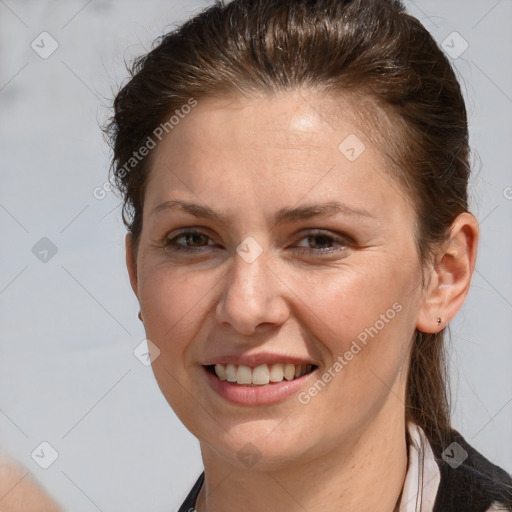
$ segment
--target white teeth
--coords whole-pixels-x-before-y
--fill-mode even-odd
[[[226,380],[229,382],[236,382],[236,366],[232,364],[228,364],[227,366],[226,364],[226,370],[225,374],[226,376]]]
[[[221,381],[222,380],[226,380],[226,371],[223,365],[219,364],[216,364],[215,367],[215,372]]]
[[[295,365],[291,364],[286,364],[284,368],[284,378],[289,381],[293,379],[295,375]]]
[[[265,385],[270,383],[269,369],[267,365],[261,365],[256,367],[252,371],[252,383],[256,385]]]
[[[284,376],[284,370],[283,365],[278,363],[279,364],[273,364],[270,369],[270,381],[273,382],[279,382],[283,380]]]
[[[313,366],[311,365],[296,365],[289,363],[284,364],[280,363],[269,365],[260,365],[254,368],[244,365],[239,365],[229,364],[225,365],[221,364],[216,364],[214,368],[216,374],[220,380],[225,380],[231,383],[235,383],[243,385],[251,385],[262,386],[283,381],[283,379],[290,381],[303,375],[310,372]]]
[[[236,380],[238,384],[251,384],[252,382],[252,375],[251,368],[247,366],[241,365],[239,365],[236,374]]]

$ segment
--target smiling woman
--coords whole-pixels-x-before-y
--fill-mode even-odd
[[[127,269],[154,357],[151,365],[162,393],[185,426],[199,439],[205,469],[180,510],[215,511],[305,510],[312,511],[461,511],[512,510],[512,478],[477,452],[451,427],[443,346],[443,332],[465,301],[476,261],[479,224],[468,210],[469,147],[466,108],[453,68],[426,29],[395,0],[234,0],[227,5],[215,4],[163,38],[152,51],[135,62],[131,79],[116,96],[113,116],[105,131],[112,141],[114,181],[124,200]],[[126,171],[126,163],[155,136],[159,141]]]

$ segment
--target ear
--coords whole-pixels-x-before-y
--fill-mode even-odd
[[[132,289],[137,297],[138,299],[138,286],[137,267],[137,263],[134,257],[133,252],[133,241],[132,236],[129,232],[125,238],[126,264],[127,268]]]
[[[450,238],[439,250],[435,257],[435,263],[425,289],[417,319],[416,329],[425,333],[433,333],[441,331],[448,324],[461,308],[467,296],[476,261],[479,233],[478,222],[472,214],[466,212],[459,215],[452,224],[450,228]],[[436,322],[440,317],[441,323]]]

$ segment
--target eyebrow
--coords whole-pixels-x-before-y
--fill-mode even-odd
[[[365,217],[374,219],[376,217],[365,209],[353,207],[346,204],[335,201],[328,201],[330,202],[319,204],[310,204],[298,207],[284,208],[278,211],[274,218],[275,224],[280,224],[300,221],[312,218],[318,216],[341,214],[354,217]],[[150,215],[154,215],[162,211],[175,210],[180,210],[185,212],[198,218],[203,218],[218,221],[227,224],[227,219],[218,214],[208,207],[193,203],[177,200],[170,200],[161,204],[154,208]]]

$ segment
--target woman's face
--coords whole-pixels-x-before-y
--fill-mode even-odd
[[[262,467],[275,467],[317,457],[354,442],[363,433],[383,425],[394,428],[403,422],[408,356],[423,298],[414,232],[414,213],[410,202],[386,169],[387,161],[369,142],[355,106],[320,98],[304,91],[251,100],[231,98],[202,100],[156,146],[145,198],[142,231],[136,265],[128,258],[132,285],[140,301],[147,337],[155,345],[153,367],[160,388],[181,421],[207,448],[229,463],[248,466],[245,452],[254,452]],[[161,206],[169,201],[188,203],[188,208]],[[339,110],[335,122],[331,117],[334,107]],[[219,377],[211,371],[217,365]]]

